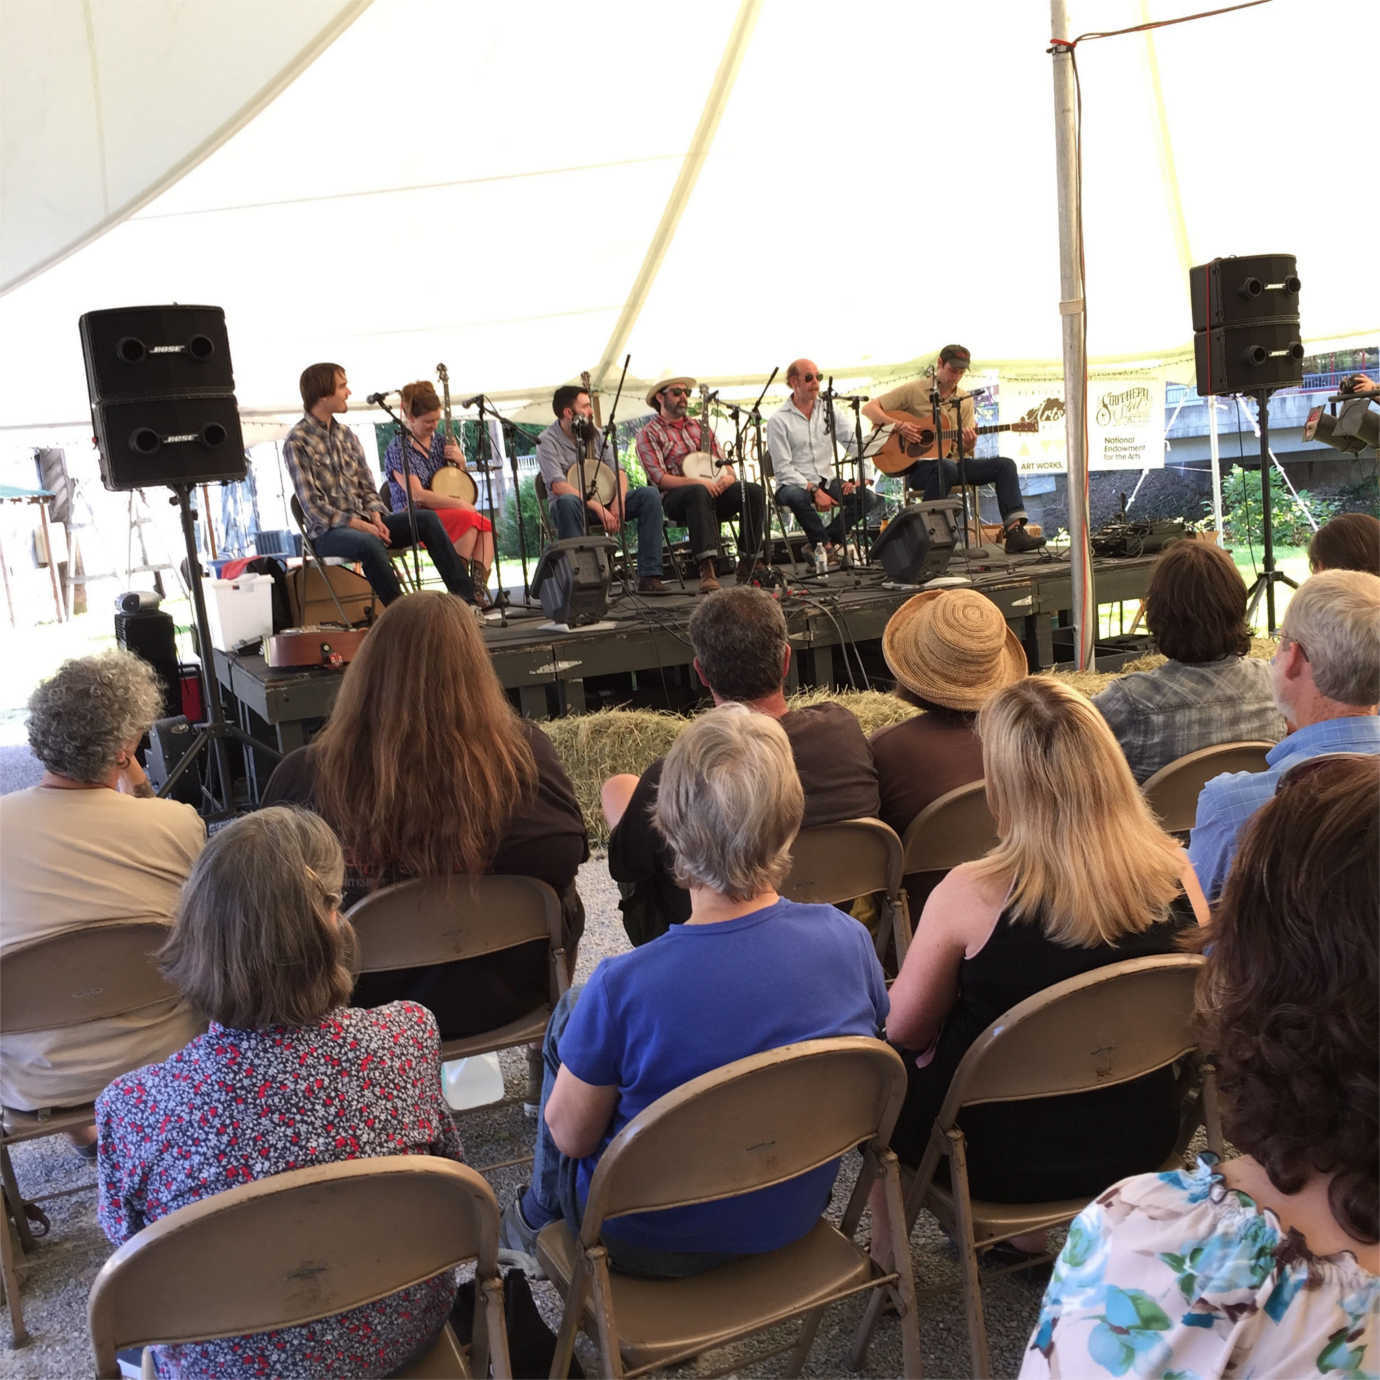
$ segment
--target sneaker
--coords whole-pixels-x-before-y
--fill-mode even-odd
[[[531,1280],[541,1280],[547,1277],[536,1259],[536,1241],[539,1231],[528,1224],[522,1213],[521,1201],[526,1191],[525,1185],[519,1192],[517,1197],[504,1211],[501,1218],[498,1256],[500,1263],[517,1267]]]
[[[1022,554],[1037,550],[1046,545],[1046,538],[1042,536],[1036,537],[1030,535],[1023,524],[1014,523],[1006,529],[1004,547],[1006,554]]]
[[[663,595],[669,592],[660,576],[641,576],[637,582],[637,593],[643,595]]]
[[[699,593],[705,594],[720,590],[720,583],[717,577],[716,561],[710,558],[700,562],[699,569]]]

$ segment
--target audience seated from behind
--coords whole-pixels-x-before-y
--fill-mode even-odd
[[[925,712],[873,732],[870,741],[879,776],[881,818],[902,836],[915,817],[943,794],[983,778],[982,747],[974,728],[978,712],[996,691],[1024,677],[1029,669],[1024,649],[993,602],[970,588],[925,591],[910,598],[893,613],[883,633],[882,648],[900,700]]]
[[[1208,540],[1181,540],[1170,546],[1154,565],[1145,601],[1146,623],[1167,663],[1154,669],[1121,675],[1093,699],[1124,751],[1136,781],[1142,784],[1162,767],[1196,750],[1231,741],[1278,741],[1286,729],[1272,697],[1268,664],[1247,656],[1250,646],[1246,587],[1232,557]]]
[[[698,604],[689,625],[696,672],[717,703],[738,702],[779,721],[788,738],[805,796],[803,828],[878,814],[877,771],[856,718],[839,704],[824,702],[788,711],[784,688],[790,656],[785,620],[779,604],[758,587],[741,586],[711,594]],[[621,884],[623,923],[634,946],[650,941],[689,916],[691,899],[673,878],[672,849],[653,824],[652,809],[665,760],[659,758],[639,777],[628,774],[612,777],[603,785],[602,804],[611,828],[608,856],[610,874]]]
[[[461,1159],[460,1141],[441,1094],[438,1031],[432,1014],[412,1003],[399,1003],[368,1011],[349,1008],[351,932],[339,912],[344,866],[339,844],[325,823],[306,811],[274,807],[242,818],[212,837],[188,880],[172,934],[159,957],[170,980],[210,1023],[209,1029],[171,1057],[116,1079],[98,1099],[100,1223],[117,1246],[148,1224],[202,1198],[290,1169],[348,1159],[416,1153]],[[447,1318],[457,1289],[453,1275],[444,1274],[348,1312],[276,1332],[157,1348],[161,1375],[386,1376],[432,1342]]]
[[[893,990],[887,1035],[906,1057],[910,1086],[891,1142],[903,1164],[918,1165],[953,1075],[972,1042],[1011,1006],[1060,981],[1127,959],[1175,951],[1180,932],[1207,914],[1183,849],[1158,827],[1104,721],[1086,697],[1052,678],[1027,677],[992,696],[978,717],[987,794],[999,841],[983,859],[954,868],[931,894]],[[1041,1201],[1090,1194],[1112,1179],[1160,1164],[1172,1148],[1178,1128],[1172,1069],[1088,1094],[979,1107],[962,1115],[973,1196],[1000,1202]],[[1015,1238],[1016,1249],[1042,1250],[1042,1240]]]
[[[39,785],[0,798],[0,952],[36,939],[107,922],[171,922],[181,886],[206,841],[204,825],[190,805],[156,798],[134,753],[143,735],[163,712],[163,688],[149,665],[125,650],[69,661],[35,690],[29,704],[28,739],[45,771]],[[136,1014],[70,1028],[7,1035],[0,1053],[0,1102],[27,1111],[91,1102],[113,1076],[178,1049],[201,1027],[185,1003],[172,999]]]
[[[1376,718],[1380,692],[1380,577],[1359,571],[1331,570],[1312,576],[1294,593],[1286,609],[1274,657],[1269,664],[1274,697],[1289,732],[1267,755],[1264,772],[1225,773],[1207,782],[1200,793],[1188,850],[1207,898],[1214,901],[1225,883],[1240,831],[1252,814],[1272,796],[1281,777],[1299,762],[1330,752],[1380,753],[1380,718]]]
[[[1380,518],[1368,513],[1354,512],[1340,515],[1329,521],[1314,534],[1308,549],[1310,568],[1314,574],[1329,569],[1346,569],[1363,571],[1380,576]]]
[[[1199,937],[1208,959],[1197,990],[1200,1045],[1214,1054],[1226,1137],[1242,1154],[1221,1164],[1206,1154],[1193,1170],[1128,1178],[1101,1193],[1071,1226],[1020,1374],[1028,1380],[1060,1375],[1140,1375],[1373,1376],[1380,1370],[1380,1225],[1377,1217],[1380,989],[1376,913],[1380,884],[1380,760],[1346,753],[1294,766],[1249,824],[1211,925]]]
[[[877,1035],[885,1019],[888,999],[881,970],[864,927],[831,906],[794,903],[777,895],[803,811],[803,794],[787,735],[771,716],[727,704],[699,718],[681,734],[665,760],[655,807],[656,827],[672,842],[676,877],[690,892],[691,916],[649,944],[602,962],[586,985],[565,994],[552,1016],[545,1043],[546,1070],[531,1186],[505,1211],[502,1245],[530,1258],[538,1230],[561,1217],[578,1231],[588,1187],[601,1152],[626,1123],[658,1098],[705,1072],[750,1055],[798,1041],[842,1035]],[[603,1234],[615,1267],[630,1273],[667,1277],[699,1273],[732,1257],[775,1249],[808,1232],[826,1207],[837,1165],[831,1164],[771,1188],[722,1202],[617,1218]]]
[[[510,709],[471,614],[462,603],[436,590],[405,595],[386,608],[346,670],[329,722],[310,745],[288,755],[276,768],[264,792],[264,804],[300,804],[317,812],[334,828],[344,847],[348,870],[344,891],[345,909],[377,887],[414,877],[488,873],[532,876],[550,884],[562,898],[565,947],[572,963],[585,918],[574,880],[588,851],[584,823],[570,782],[542,729]],[[402,999],[415,1000],[435,1012],[444,1038],[457,1038],[492,1028],[547,999],[549,986],[544,946],[537,944],[435,967],[362,975],[354,991],[353,1004],[368,1007]]]

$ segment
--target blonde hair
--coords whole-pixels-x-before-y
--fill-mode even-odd
[[[444,591],[427,591],[405,595],[386,608],[346,670],[331,717],[313,744],[318,809],[338,834],[350,864],[371,880],[482,873],[489,865],[515,809],[535,796],[538,770],[526,733],[503,693],[467,603]]]
[[[680,734],[665,760],[654,809],[654,822],[673,852],[675,881],[683,887],[701,886],[737,902],[777,888],[790,870],[790,850],[803,818],[803,794],[788,737],[775,719],[736,703],[723,705],[700,717]]]
[[[1084,695],[1046,676],[1028,677],[998,692],[979,713],[987,798],[995,819],[999,844],[973,867],[980,878],[1013,879],[1006,909],[1013,920],[1041,920],[1047,938],[1066,947],[1092,948],[1144,930],[1161,921],[1181,887],[1182,853],[1178,843],[1160,828],[1135,782],[1119,746],[1099,712]]]

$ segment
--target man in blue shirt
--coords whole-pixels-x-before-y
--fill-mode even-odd
[[[1188,851],[1207,898],[1215,901],[1225,883],[1243,824],[1272,796],[1282,775],[1302,761],[1333,753],[1380,754],[1380,718],[1376,718],[1380,692],[1380,578],[1362,571],[1324,571],[1306,581],[1288,604],[1271,668],[1273,694],[1290,732],[1267,755],[1266,771],[1222,774],[1207,783],[1200,794]]]
[[[789,868],[789,850],[802,818],[803,794],[785,731],[771,717],[734,703],[714,709],[684,730],[668,755],[655,806],[656,825],[673,846],[677,878],[691,893],[691,918],[650,943],[602,962],[586,985],[563,996],[549,1023],[544,1049],[545,1071],[531,1186],[504,1213],[501,1243],[529,1273],[536,1270],[532,1246],[541,1227],[562,1217],[577,1230],[594,1170],[609,1141],[636,1115],[664,1095],[705,1073],[742,1058],[803,1040],[844,1035],[877,1036],[890,1008],[883,975],[865,927],[832,907],[786,901],[775,891]],[[729,1199],[613,1219],[601,1233],[615,1266],[624,1272],[665,1277],[697,1274],[735,1256],[773,1250],[806,1235],[826,1208],[837,1165],[831,1163],[772,1187]]]

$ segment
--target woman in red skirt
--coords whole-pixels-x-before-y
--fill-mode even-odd
[[[402,487],[404,463],[415,507],[435,510],[461,557],[473,563],[477,601],[482,608],[488,604],[487,584],[494,553],[493,524],[468,501],[432,490],[433,477],[446,465],[464,465],[466,459],[459,445],[437,428],[441,417],[441,403],[432,384],[427,379],[407,384],[401,391],[402,413],[409,436],[394,436],[383,458],[391,509],[396,512],[406,508],[406,497]]]

